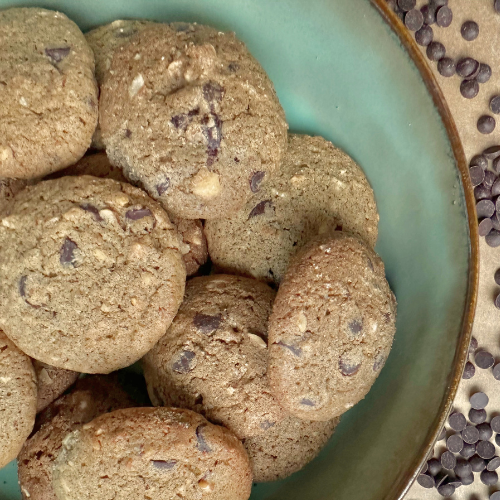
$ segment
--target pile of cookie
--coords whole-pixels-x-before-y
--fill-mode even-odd
[[[62,13],[36,8],[18,8],[0,13],[0,468],[18,456],[20,487],[25,499],[185,498],[248,499],[252,483],[284,479],[313,459],[332,434],[342,414],[366,396],[388,357],[395,331],[396,301],[386,280],[383,262],[373,250],[377,238],[378,214],[371,186],[356,162],[325,139],[290,133],[270,78],[235,35],[197,24],[117,21],[84,34]],[[141,360],[142,371],[134,395],[125,391],[118,371]]]

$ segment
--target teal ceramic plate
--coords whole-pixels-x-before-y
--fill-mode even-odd
[[[368,396],[344,416],[338,430],[320,456],[302,471],[282,482],[255,486],[252,500],[374,500],[399,498],[409,486],[443,422],[454,395],[466,355],[475,298],[477,271],[477,244],[473,204],[464,160],[453,124],[430,73],[399,23],[381,0],[371,3],[367,0],[215,0],[45,0],[16,2],[0,0],[0,8],[15,5],[39,5],[64,11],[85,30],[118,18],[144,17],[161,21],[196,21],[235,31],[248,45],[273,80],[292,130],[323,135],[345,150],[362,166],[374,189],[380,213],[380,229],[377,249],[386,264],[387,275],[399,302],[397,332],[391,357]],[[0,499],[8,500],[20,499],[13,463],[0,473]]]

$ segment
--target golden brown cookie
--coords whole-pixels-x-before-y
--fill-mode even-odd
[[[144,355],[166,331],[182,300],[186,274],[180,250],[180,239],[166,212],[142,191],[125,183],[87,176],[75,177],[68,176],[30,186],[16,196],[8,216],[0,218],[0,325],[11,340],[30,356],[53,366],[86,373],[106,373],[131,364]]]
[[[7,212],[9,204],[10,204],[14,196],[20,191],[27,185],[28,181],[23,179],[0,178],[0,214]]]
[[[52,469],[55,459],[61,449],[63,440],[69,433],[94,419],[101,414],[120,409],[134,406],[134,402],[121,387],[115,375],[108,376],[93,376],[80,379],[72,392],[58,399],[49,405],[37,418],[36,431],[24,444],[18,458],[18,472],[20,485],[24,500],[57,500],[52,485]]]
[[[16,457],[24,442],[32,430],[35,421],[37,398],[36,378],[30,358],[23,353],[6,337],[0,329],[0,469]]]
[[[153,198],[160,200],[171,214],[184,218],[214,218],[227,215],[242,206],[252,194],[250,180],[255,175],[266,177],[277,169],[285,151],[287,124],[272,84],[262,68],[250,54],[244,44],[231,33],[224,33],[211,27],[192,24],[175,23],[170,25],[152,24],[137,32],[126,45],[115,51],[110,69],[101,88],[100,109],[100,124],[104,143],[111,162],[122,167],[126,176],[133,182],[139,181]]]
[[[90,144],[97,122],[97,88],[94,76],[94,56],[79,28],[62,13],[38,8],[14,8],[0,11],[0,72],[2,82],[0,116],[0,177],[25,178],[39,177],[72,164],[83,156]]]
[[[342,414],[363,398],[367,394],[384,364],[390,351],[395,331],[396,311],[396,300],[386,280],[383,262],[371,248],[358,237],[341,232],[315,238],[300,250],[292,260],[279,289],[269,321],[269,360],[268,377],[275,396],[283,407],[300,419],[326,421]]]
[[[266,375],[268,359],[267,338],[267,323],[275,292],[265,284],[248,278],[225,275],[214,275],[195,278],[187,282],[185,297],[177,315],[168,331],[143,360],[144,371],[151,400],[155,405],[176,406],[192,409],[199,412],[215,423],[223,424],[241,438],[260,434],[284,418],[285,414],[271,394]]]
[[[222,271],[248,275],[256,278],[279,283],[284,275],[291,257],[314,236],[336,228],[347,230],[364,238],[373,247],[377,238],[379,218],[373,192],[362,170],[348,155],[321,137],[290,134],[288,140],[288,148],[279,171],[268,180],[267,184],[261,185],[261,178],[258,174],[250,180],[251,190],[255,193],[246,205],[229,218],[206,221],[205,229],[212,261]]]
[[[227,429],[211,424],[200,415],[188,410],[169,408],[132,408],[117,411],[103,415],[68,435],[63,442],[63,447],[56,460],[53,472],[53,486],[59,500],[112,500],[128,500],[147,498],[151,500],[172,500],[182,498],[186,500],[245,500],[249,498],[252,482],[252,476],[248,457],[240,441]]]

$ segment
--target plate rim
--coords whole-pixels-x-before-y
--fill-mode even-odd
[[[460,332],[457,342],[451,371],[448,376],[447,390],[445,392],[433,423],[421,448],[411,467],[393,484],[386,497],[387,500],[402,500],[412,486],[429,455],[432,451],[442,428],[452,408],[453,404],[468,356],[477,301],[479,278],[479,239],[474,195],[465,154],[456,125],[443,93],[429,64],[419,49],[410,32],[390,7],[387,0],[369,0],[399,39],[402,45],[418,69],[438,111],[450,142],[456,166],[463,186],[468,226],[469,259],[468,266],[468,281],[466,302],[462,316]]]

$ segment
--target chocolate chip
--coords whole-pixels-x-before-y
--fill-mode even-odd
[[[205,83],[202,88],[203,94],[204,99],[209,102],[213,102],[215,101],[219,102],[222,100],[225,90],[223,87],[216,82],[212,81],[208,81],[210,82]]]
[[[494,446],[491,442],[482,440],[476,444],[476,449],[477,453],[480,457],[484,459],[488,459],[492,458],[495,454],[495,448]]]
[[[442,496],[444,497],[448,497],[452,496],[455,492],[455,486],[449,483],[445,483],[447,484],[441,484],[437,489],[438,493]]]
[[[198,450],[205,453],[208,453],[212,451],[211,447],[207,443],[203,434],[203,429],[208,425],[204,424],[200,424],[196,429],[197,445]]]
[[[450,26],[451,22],[452,22],[453,16],[452,12],[450,8],[446,6],[441,6],[443,7],[438,8],[436,12],[436,22],[438,26],[445,28],[449,26]]]
[[[489,104],[490,110],[495,114],[500,114],[500,95],[493,95],[495,96],[491,97]]]
[[[483,470],[480,475],[480,479],[483,484],[491,486],[492,485],[496,484],[498,481],[498,474],[494,471]]]
[[[417,482],[423,487],[429,489],[434,487],[435,485],[435,481],[433,477],[431,475],[427,474],[420,474],[417,478]]]
[[[184,114],[178,114],[180,115],[176,115],[171,118],[171,122],[174,126],[174,127],[180,129],[178,128],[184,129],[186,128],[189,122],[188,117]]]
[[[479,424],[476,426],[479,432],[479,439],[482,440],[486,441],[490,439],[491,438],[493,434],[492,430],[490,426],[491,425],[486,422],[482,422],[484,423]]]
[[[497,175],[500,174],[500,157],[498,157],[492,161],[492,166],[493,169]],[[499,189],[497,185],[497,189],[494,195],[496,195],[500,194],[500,187]]]
[[[468,459],[472,457],[476,452],[476,446],[474,443],[470,444],[468,443],[464,443],[464,445],[461,451],[460,450],[460,455],[466,459]]]
[[[422,13],[416,9],[412,9],[406,13],[404,18],[404,22],[407,28],[411,31],[418,31],[423,25],[424,21]]]
[[[172,368],[175,372],[183,374],[188,373],[193,370],[192,362],[195,358],[195,353],[191,351],[187,350],[183,350],[180,354],[179,358],[174,364],[173,362]]]
[[[285,343],[281,341],[279,341],[275,343],[275,345],[279,345],[291,351],[295,356],[299,357],[302,355],[302,351],[301,348],[295,346],[290,344]]]
[[[496,208],[497,212],[500,212],[500,196],[497,196],[493,201],[495,205],[495,210]]]
[[[231,72],[236,72],[239,68],[239,64],[235,62],[230,62],[228,66],[228,70]]]
[[[446,429],[444,426],[441,430],[440,434],[438,436],[437,441],[441,441],[441,440],[445,439],[446,435]]]
[[[57,64],[60,62],[69,55],[70,51],[70,47],[61,47],[59,48],[52,48],[50,49],[46,48],[45,50],[45,54],[51,59],[53,63]]]
[[[356,335],[360,333],[362,331],[363,327],[363,323],[362,319],[356,319],[350,322],[349,321],[348,327],[351,333],[355,334]]]
[[[474,424],[481,424],[486,421],[487,415],[486,411],[483,409],[477,409],[471,408],[469,411],[468,416],[469,420]]]
[[[484,409],[487,405],[489,401],[489,399],[487,395],[483,392],[476,392],[470,397],[469,401],[472,408],[477,409]]]
[[[74,251],[79,247],[74,241],[67,237],[66,237],[62,246],[60,250],[60,261],[61,265],[66,266],[70,266],[75,267],[75,258]]]
[[[142,208],[131,209],[126,212],[125,217],[130,220],[136,221],[146,217],[152,217],[153,215],[150,209],[144,207]]]
[[[500,215],[497,213],[496,213],[490,218],[493,226],[493,229],[498,230],[500,230]]]
[[[490,80],[492,73],[491,67],[488,64],[484,63],[480,63],[480,66],[478,74],[477,73],[476,79],[479,83],[483,84]]]
[[[264,214],[267,207],[272,208],[273,206],[272,201],[270,200],[264,200],[260,202],[250,211],[248,219],[252,218],[256,216]]]
[[[478,217],[482,218],[485,217],[490,217],[494,214],[495,210],[495,204],[490,200],[480,200],[476,205],[476,209]]]
[[[466,486],[472,484],[474,481],[474,475],[472,474],[468,475],[470,476],[465,476],[461,478],[460,478],[462,485]]]
[[[22,276],[21,276],[18,287],[19,293],[22,298],[26,297],[26,285],[27,277],[28,276],[24,275]]]
[[[173,460],[152,460],[150,461],[152,465],[155,469],[164,470],[170,470],[174,468],[177,463],[177,461],[172,459]]]
[[[487,169],[488,165],[488,161],[486,157],[484,155],[480,154],[476,155],[470,160],[469,167],[480,166],[483,170]]]
[[[467,460],[462,459],[458,459],[457,464],[454,469],[455,474],[459,477],[464,477],[469,476],[472,472],[472,468],[470,464]]]
[[[464,78],[468,78],[478,72],[479,68],[479,62],[473,58],[468,57],[458,60],[456,67],[456,71],[458,75]]]
[[[428,46],[433,40],[433,31],[431,27],[427,25],[423,25],[415,34],[415,39],[417,43],[418,44],[422,46]]]
[[[443,44],[439,42],[433,41],[427,46],[426,53],[427,57],[431,60],[434,61],[438,61],[443,58],[446,54],[446,50]]]
[[[435,9],[433,8],[428,4],[422,6],[420,10],[421,10],[423,17],[425,25],[431,25],[436,22],[435,13]]]
[[[497,285],[500,285],[500,268],[496,270],[494,274],[494,280]],[[497,181],[500,182],[500,179]]]
[[[481,167],[477,166],[473,166],[469,168],[469,172],[472,185],[475,187],[479,185],[483,182],[485,175],[484,171]]]
[[[260,184],[264,178],[267,172],[263,171],[257,171],[252,174],[252,175],[249,182],[251,191],[254,193],[258,192],[260,188]]]
[[[494,377],[496,380],[500,380],[500,362],[493,367],[492,373]],[[496,429],[495,432],[499,432],[500,432],[500,418],[499,420],[498,431]]]
[[[314,402],[314,401],[311,400],[306,398],[302,398],[300,402],[301,405],[310,406],[312,407],[316,406]]]
[[[127,128],[125,131],[125,136],[126,138],[130,138],[132,134],[132,131],[131,130]]]
[[[474,188],[474,195],[477,201],[478,200],[487,199],[491,199],[491,188],[488,188],[482,184]]]
[[[444,57],[438,61],[437,67],[438,71],[442,76],[446,77],[450,77],[454,75],[456,71],[456,68],[455,63],[452,58],[446,57]]]
[[[384,365],[386,361],[386,357],[384,355],[380,354],[376,357],[376,358],[372,368],[374,372],[376,372],[380,370]]]
[[[496,121],[495,120],[492,116],[488,115],[483,115],[478,119],[477,124],[477,128],[479,132],[486,135],[492,133],[494,130],[496,125]]]
[[[464,379],[468,379],[472,378],[475,374],[475,368],[473,364],[471,362],[467,362],[464,368],[464,370],[462,378]]]
[[[81,209],[92,214],[94,217],[96,221],[103,221],[103,219],[100,214],[98,208],[93,205],[89,203],[84,203],[80,205]]]
[[[500,157],[500,146],[496,145],[488,148],[484,150],[482,154],[485,158],[489,160],[493,160],[499,157]]]
[[[475,455],[468,461],[471,465],[472,469],[472,471],[477,473],[482,471],[486,468],[486,464],[484,459],[483,459],[477,455]]]
[[[265,430],[267,430],[272,427],[275,426],[276,422],[271,422],[268,420],[264,420],[264,421],[260,423],[260,427]]]
[[[495,229],[494,229],[490,231],[490,232],[485,238],[486,243],[491,247],[495,248],[499,246],[500,246],[500,231]]]
[[[196,313],[193,322],[194,326],[200,331],[205,334],[210,334],[218,329],[222,321],[222,314],[211,315],[200,313]]]
[[[469,353],[473,353],[477,350],[478,346],[478,342],[476,338],[473,336],[472,335],[471,340],[469,346]]]
[[[494,8],[496,12],[500,12],[500,0],[494,0]]]
[[[440,461],[441,459],[441,464],[444,469],[451,470],[456,466],[456,459],[452,452],[448,451],[445,451],[441,456]]]
[[[165,177],[165,179],[161,182],[156,185],[156,190],[159,196],[163,195],[169,188],[170,186],[170,179],[169,177]]]
[[[496,456],[492,458],[492,459],[488,461],[487,466],[487,470],[492,471],[493,471],[499,468],[500,466],[500,457]]]
[[[485,178],[483,182],[483,185],[491,189],[493,185],[497,178],[497,175],[493,172],[489,170],[485,170]]]
[[[454,434],[449,437],[446,442],[447,447],[450,451],[454,453],[458,453],[462,450],[464,443],[460,435],[456,434]]]
[[[448,5],[448,0],[430,0],[430,2],[429,3],[432,8],[436,9],[441,6]]]
[[[338,363],[340,372],[345,376],[351,376],[356,374],[359,370],[361,366],[361,363],[353,363],[340,357]]]
[[[476,97],[479,91],[479,85],[477,81],[475,80],[463,80],[460,85],[460,91],[463,97],[469,99]]]
[[[466,426],[467,424],[465,416],[461,413],[459,412],[455,412],[450,415],[448,419],[449,424],[451,428],[455,431],[459,432],[463,430]]]
[[[434,458],[431,458],[427,463],[428,467],[428,471],[432,476],[436,476],[442,469],[441,463],[438,459]]]
[[[489,500],[500,500],[500,491],[496,491],[489,496]],[[500,0],[498,2],[500,6]]]
[[[479,33],[479,27],[477,23],[473,21],[466,21],[462,24],[461,29],[461,34],[463,38],[467,41],[472,41],[476,39],[478,37]]]
[[[216,113],[212,112],[211,114],[214,124],[211,126],[204,126],[202,132],[205,137],[207,141],[207,151],[206,149],[207,157],[207,166],[211,166],[214,162],[218,155],[220,144],[222,140],[223,136],[222,129],[222,121]]]
[[[462,438],[465,443],[472,444],[476,443],[479,439],[479,432],[475,426],[467,426],[462,432],[461,434]]]
[[[495,296],[494,303],[495,307],[498,309],[500,309],[500,292]]]

